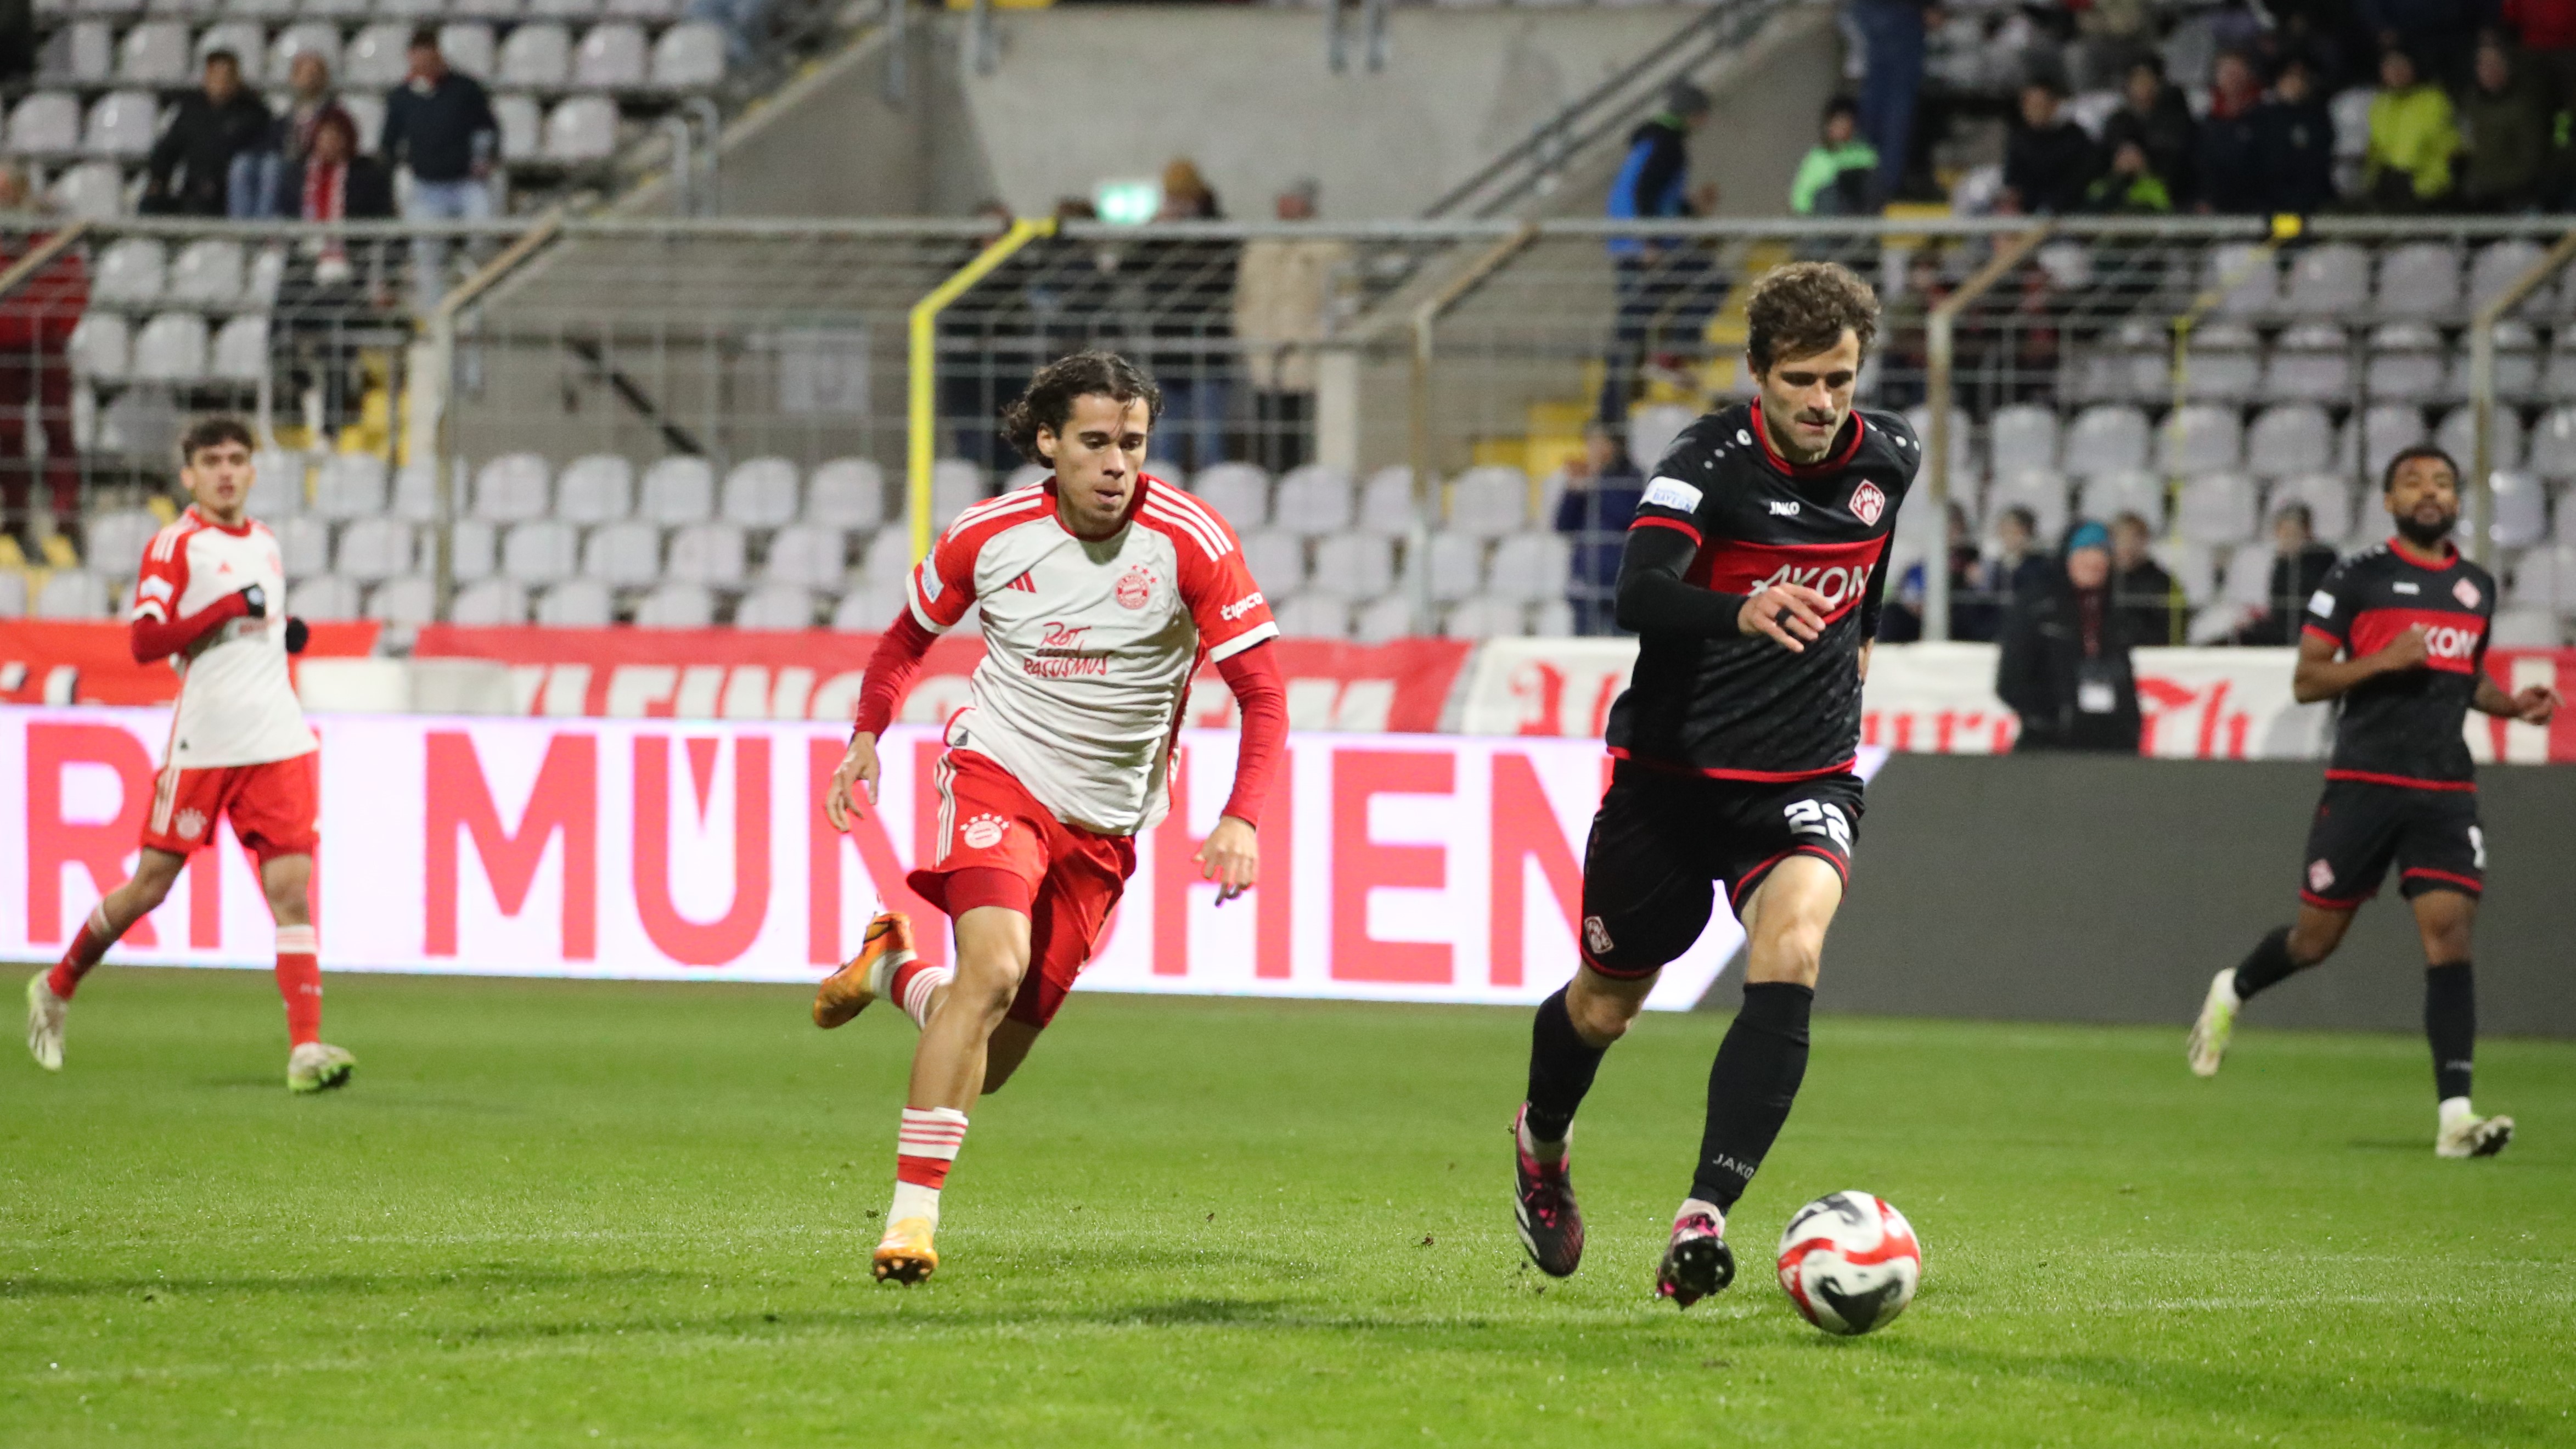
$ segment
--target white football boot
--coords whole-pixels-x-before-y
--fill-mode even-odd
[[[2215,1077],[2231,1039],[2234,1020],[2241,1003],[2234,986],[2236,969],[2229,968],[2218,972],[2213,979],[2199,1016],[2187,1039],[2187,1053],[2192,1073],[2203,1078]]]
[[[2443,1101],[2435,1151],[2442,1159],[2494,1156],[2509,1144],[2515,1129],[2513,1118],[2503,1115],[2480,1117],[2472,1109],[2466,1097]]]
[[[41,970],[29,980],[26,992],[28,1007],[27,1044],[37,1064],[47,1071],[60,1072],[63,1064],[63,1048],[68,1002],[50,989],[47,972]]]

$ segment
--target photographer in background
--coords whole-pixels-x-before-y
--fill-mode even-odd
[[[2021,729],[2015,751],[2076,750],[2137,753],[2142,725],[2131,658],[2133,621],[2113,603],[2111,538],[2104,526],[2090,521],[2078,524],[2069,537],[2062,565],[2043,586],[2017,595],[2006,612],[1995,692],[2020,716]]]

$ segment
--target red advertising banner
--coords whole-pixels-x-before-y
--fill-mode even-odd
[[[848,721],[877,635],[834,631],[591,629],[433,626],[422,629],[413,654],[418,658],[476,658],[509,665],[519,713],[556,717]],[[1419,638],[1370,647],[1324,640],[1276,640],[1293,728],[1358,732],[1434,733],[1473,646],[1463,641]],[[935,723],[967,702],[967,680],[985,652],[979,638],[959,632],[935,643],[898,716],[905,722]],[[1185,725],[1224,729],[1237,721],[1233,698],[1212,668],[1194,680]]]
[[[0,620],[0,703],[143,705],[170,703],[178,694],[179,676],[166,660],[138,665],[130,652],[128,627],[124,622]],[[377,621],[312,623],[305,657],[362,657],[373,653],[381,627]]]

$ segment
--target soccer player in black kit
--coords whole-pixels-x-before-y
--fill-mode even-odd
[[[2335,747],[2308,841],[2297,922],[2266,935],[2240,966],[2217,973],[2188,1042],[2189,1065],[2203,1078],[2217,1073],[2242,1003],[2333,953],[2360,905],[2376,893],[2392,861],[2398,868],[2400,893],[2413,907],[2427,961],[2424,1021],[2434,1060],[2438,1105],[2436,1152],[2443,1157],[2489,1156],[2503,1149],[2514,1132],[2509,1116],[2479,1117],[2470,1101],[2475,1022],[2470,938],[2486,860],[2472,761],[2462,733],[2467,710],[2544,725],[2563,703],[2555,690],[2538,684],[2509,695],[2483,670],[2496,581],[2448,542],[2458,517],[2458,467],[2441,449],[2419,445],[2400,452],[2385,470],[2382,494],[2398,531],[2390,540],[2339,564],[2308,603],[2293,687],[2297,700],[2338,700]]]
[[[1735,1271],[1724,1223],[1786,1119],[1807,1064],[1809,1015],[1824,936],[1843,895],[1863,801],[1855,766],[1865,677],[1897,510],[1918,468],[1920,446],[1901,417],[1852,409],[1853,386],[1878,324],[1873,291],[1841,265],[1796,262],[1759,278],[1748,299],[1748,359],[1758,398],[1695,420],[1656,465],[1627,537],[1614,602],[1619,623],[1641,637],[1630,686],[1613,705],[1606,733],[1614,771],[1587,842],[1577,978],[1538,1007],[1526,1099],[1515,1120],[1519,1232],[1534,1262],[1557,1277],[1577,1270],[1584,1240],[1566,1155],[1572,1120],[1605,1052],[1641,1008],[1660,970],[1702,935],[1722,886],[1748,937],[1744,1001],[1711,1067],[1699,1160],[1657,1274],[1657,1292],[1684,1307],[1727,1286]]]

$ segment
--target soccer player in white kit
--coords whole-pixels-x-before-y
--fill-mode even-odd
[[[191,853],[212,844],[217,818],[229,818],[240,841],[257,859],[263,890],[276,923],[276,978],[285,1003],[290,1039],[287,1085],[298,1093],[344,1086],[355,1067],[352,1055],[319,1039],[322,988],[309,894],[317,832],[317,743],[292,689],[286,655],[302,647],[303,626],[283,614],[285,586],[278,542],[244,511],[253,475],[251,433],[238,419],[212,418],[193,425],[181,443],[181,483],[194,501],[178,520],[157,532],[143,556],[130,618],[132,651],[138,663],[169,657],[182,676],[170,739],[142,837],[136,874],[99,902],[59,963],[27,984],[29,1050],[46,1070],[61,1070],[67,1007],[80,981],[129,927],[160,904]]]
[[[978,604],[987,655],[973,676],[971,704],[949,719],[934,783],[940,802],[937,855],[907,883],[953,921],[955,969],[921,963],[901,913],[876,916],[858,955],[822,984],[813,1011],[819,1026],[837,1027],[881,996],[893,999],[921,1028],[898,1139],[897,1186],[873,1264],[877,1279],[916,1283],[935,1272],[940,1192],[968,1127],[967,1107],[1008,1080],[1063,1001],[1137,863],[1132,838],[1164,818],[1173,744],[1190,681],[1203,661],[1216,664],[1241,706],[1242,732],[1232,796],[1196,859],[1224,902],[1256,883],[1258,814],[1285,740],[1285,692],[1268,641],[1279,633],[1232,529],[1211,507],[1141,472],[1160,393],[1132,362],[1095,351],[1043,368],[1004,419],[1010,441],[1054,476],[965,510],[911,577],[905,613],[884,636],[866,674],[852,742],[822,804],[836,830],[873,800],[879,769],[875,746],[930,643]]]

